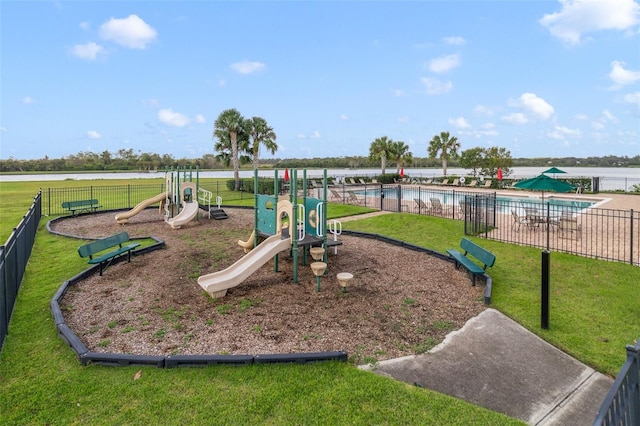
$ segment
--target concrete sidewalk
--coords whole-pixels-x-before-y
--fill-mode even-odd
[[[371,368],[367,367],[362,368],[406,382],[434,390],[507,415],[524,421],[531,425],[591,425],[614,380],[599,373],[557,349],[494,309],[489,309],[468,321],[463,328],[448,335],[445,341],[426,354],[383,361]]]

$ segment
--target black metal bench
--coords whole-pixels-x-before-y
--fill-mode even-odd
[[[83,245],[78,248],[78,253],[82,258],[89,257],[88,264],[99,264],[99,274],[102,275],[103,271],[111,264],[113,260],[126,254],[129,262],[131,258],[131,251],[141,245],[138,243],[133,243],[123,246],[123,244],[129,241],[129,236],[127,232],[123,232]],[[115,250],[104,252],[114,247],[118,247]]]
[[[87,200],[66,201],[62,203],[62,208],[66,210],[72,214],[70,215],[75,215],[77,211],[88,211],[95,212],[97,209],[102,207],[97,199],[91,199]]]
[[[475,276],[485,276],[486,269],[493,266],[495,262],[496,256],[492,253],[466,238],[462,238],[460,246],[464,253],[462,253],[455,249],[447,249],[447,252],[455,261],[456,270],[460,267],[460,265],[464,266],[471,275],[472,285],[475,285]],[[482,268],[468,256],[472,256],[483,264]]]

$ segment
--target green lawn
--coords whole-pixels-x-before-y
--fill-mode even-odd
[[[255,365],[247,367],[215,367],[199,369],[113,368],[81,365],[56,333],[49,309],[49,301],[62,282],[84,269],[87,263],[76,255],[77,241],[48,234],[44,228],[47,218],[43,218],[0,360],[0,424],[363,424],[522,424],[517,421],[449,397],[359,370],[347,363],[325,363],[309,365]],[[604,373],[616,375],[625,358],[625,346],[640,336],[640,300],[637,296],[640,267],[552,253],[551,302],[550,330],[540,330],[540,250],[472,238],[497,255],[497,262],[490,272],[494,280],[492,306],[563,350]],[[406,214],[390,214],[346,223],[343,228],[379,233],[441,251],[457,246],[463,234],[462,223],[439,218]],[[39,187],[81,183],[64,181],[40,183],[1,183],[0,188],[0,237],[5,239],[26,211]],[[360,207],[329,204],[328,217],[338,217],[368,210]],[[143,371],[140,379],[133,379],[137,371]]]

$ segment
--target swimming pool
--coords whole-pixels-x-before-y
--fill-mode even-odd
[[[468,197],[480,197],[484,199],[493,200],[495,195],[496,212],[508,213],[513,209],[520,209],[524,207],[536,207],[540,209],[546,209],[548,205],[551,211],[570,211],[575,213],[593,206],[603,200],[573,198],[556,198],[555,193],[545,194],[544,205],[541,198],[505,194],[501,193],[497,194],[489,192],[485,193],[450,190],[443,191],[417,187],[394,187],[383,189],[384,198],[390,200],[397,200],[399,192],[403,202],[412,203],[417,199],[427,201],[433,198],[438,198],[442,204],[446,204],[450,206],[457,206]],[[380,188],[363,190],[355,191],[359,196],[376,197],[381,197]]]

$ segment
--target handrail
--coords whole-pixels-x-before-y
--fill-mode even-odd
[[[204,205],[208,206],[207,207],[209,218],[211,218],[211,201],[213,194],[212,192],[200,187],[198,189],[198,203]],[[220,198],[219,195],[218,198]]]
[[[342,231],[342,226],[341,222],[335,219],[330,220],[328,223],[329,232],[334,235],[334,241],[338,241],[338,236],[341,235]],[[337,254],[337,245],[335,245],[334,248],[334,254]]]
[[[324,222],[322,219],[324,216],[324,209],[325,203],[323,202],[319,202],[316,207],[317,216],[316,225],[316,236],[319,237],[323,237],[325,233],[324,226]]]
[[[297,223],[296,225],[298,234],[298,241],[303,241],[306,235],[305,225],[306,225],[305,221],[306,215],[305,217],[306,211],[305,206],[302,204],[298,204],[298,208]]]

